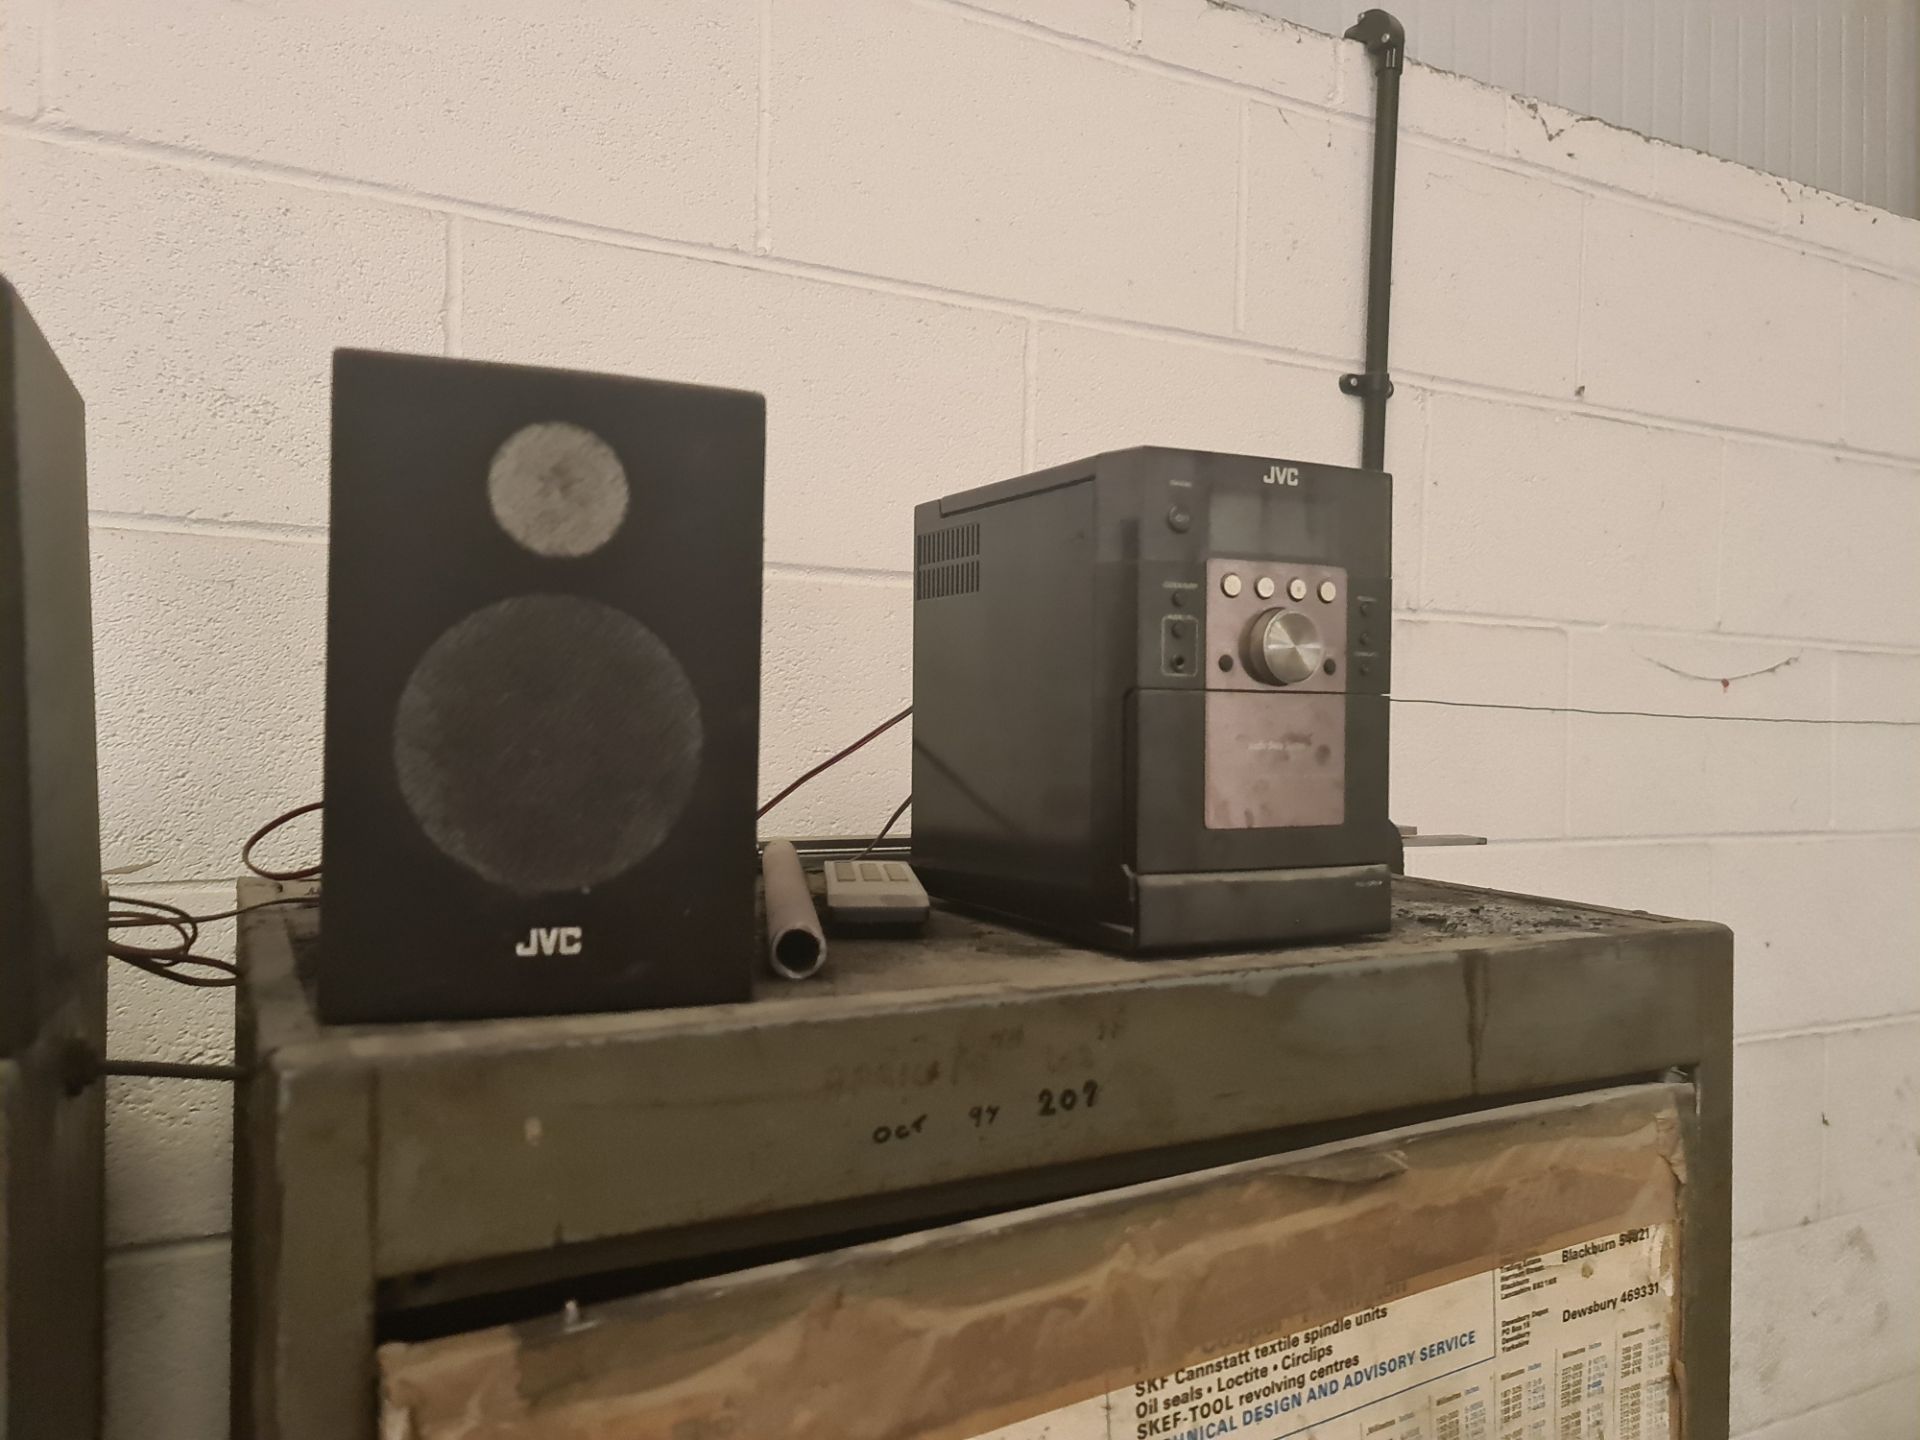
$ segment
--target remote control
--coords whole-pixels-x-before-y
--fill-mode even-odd
[[[929,912],[928,894],[907,863],[889,859],[830,860],[825,866],[827,918],[840,923],[871,925],[910,925],[925,922]]]

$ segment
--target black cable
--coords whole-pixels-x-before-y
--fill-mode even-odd
[[[756,818],[763,817],[782,801],[818,775],[847,758],[910,715],[913,707],[909,705],[855,741],[805,772],[778,792],[758,809]]]
[[[912,804],[911,792],[891,814],[879,832],[854,859],[861,860],[872,854],[885,839],[895,824]]]
[[[232,918],[272,906],[313,904],[311,896],[283,897],[217,912],[194,914],[170,902],[139,896],[108,892],[108,931],[128,929],[171,929],[177,938],[167,944],[141,945],[109,937],[107,955],[163,980],[198,988],[230,988],[238,982],[239,969],[231,962],[195,953],[201,925]]]
[[[312,904],[313,896],[282,897],[222,911],[194,914],[171,902],[109,891],[106,923],[108,931],[169,929],[175,938],[166,944],[138,944],[108,936],[107,955],[155,977],[195,988],[231,988],[238,983],[239,969],[231,962],[195,953],[202,925],[234,918],[268,906]],[[251,856],[255,847],[289,821],[322,808],[322,801],[304,804],[273,817],[253,833],[241,847],[241,861],[248,870],[263,878],[282,882],[312,879],[322,872],[319,864],[287,870],[273,870],[256,864]]]
[[[1435,699],[1418,697],[1388,696],[1390,703],[1552,714],[1573,714],[1591,716],[1751,723],[1920,728],[1920,720],[1903,720],[1887,718],[1854,719],[1784,716],[1724,715],[1697,713],[1656,712],[1631,709],[1614,709]]]
[[[318,863],[290,870],[271,870],[254,863],[251,853],[259,843],[290,821],[306,814],[321,810],[324,801],[315,801],[293,808],[271,819],[254,832],[243,845],[240,857],[243,865],[256,876],[274,881],[291,881],[315,878],[322,873],[322,865]]]

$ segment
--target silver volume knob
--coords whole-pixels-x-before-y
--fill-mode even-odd
[[[1249,672],[1265,683],[1279,685],[1299,683],[1314,675],[1323,663],[1324,645],[1313,621],[1303,612],[1276,608],[1261,613],[1250,623],[1245,642],[1245,659]]]

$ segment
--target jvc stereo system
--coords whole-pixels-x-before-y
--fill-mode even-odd
[[[1389,926],[1389,872],[1400,864],[1401,839],[1388,817],[1391,477],[1380,473],[1262,457],[1144,448],[1105,454],[918,506],[915,524],[913,862],[931,893],[970,907],[1133,953],[1256,944],[1382,931]]]

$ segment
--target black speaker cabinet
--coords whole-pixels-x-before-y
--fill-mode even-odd
[[[105,965],[104,903],[101,895],[89,574],[84,409],[81,398],[16,292],[0,279],[0,1057],[14,1054],[28,1043],[82,977],[95,977]]]
[[[10,1440],[79,1440],[99,1434],[102,1333],[104,1087],[73,1082],[76,1055],[103,1053],[105,1029],[105,911],[100,873],[83,401],[16,292],[0,279],[0,1435]]]
[[[424,357],[341,350],[335,358],[319,1011],[329,1022],[479,1017],[696,1004],[746,999],[756,951],[754,894],[765,413],[762,396],[693,385]]]

